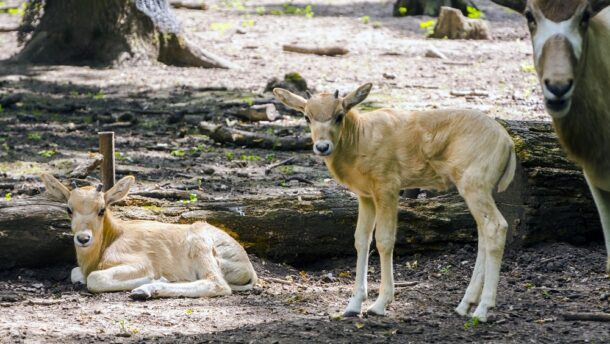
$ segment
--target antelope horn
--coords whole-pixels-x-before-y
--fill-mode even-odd
[[[339,96],[339,90],[336,90],[334,94],[334,96],[337,100]]]
[[[308,99],[312,98],[312,95],[310,91],[308,90],[306,90],[306,98]]]

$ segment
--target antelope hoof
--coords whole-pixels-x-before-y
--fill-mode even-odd
[[[343,317],[345,318],[356,317],[360,316],[360,312],[352,311],[346,311],[343,313]]]
[[[144,301],[149,299],[153,297],[152,296],[151,293],[147,290],[143,288],[137,288],[133,290],[132,290],[129,296],[132,300],[137,301]]]
[[[372,309],[368,309],[367,311],[367,315],[372,316],[385,316],[385,310],[379,314],[378,311]]]
[[[472,318],[476,318],[480,321],[478,322],[487,322],[488,318],[488,311],[489,307],[485,306],[479,305],[476,309],[474,313],[472,314]]]
[[[473,305],[467,302],[462,302],[455,308],[455,312],[460,315],[463,316],[467,316],[469,313],[472,306]]]

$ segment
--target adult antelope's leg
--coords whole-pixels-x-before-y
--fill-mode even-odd
[[[355,247],[357,251],[357,259],[355,284],[353,294],[344,312],[344,317],[360,315],[362,304],[367,297],[367,280],[369,249],[372,238],[372,234],[375,223],[375,214],[376,212],[374,203],[371,198],[359,197],[359,210],[356,230],[355,233]]]
[[[381,273],[381,283],[379,295],[376,301],[367,311],[367,313],[377,315],[384,315],[386,306],[393,300],[394,296],[393,261],[393,250],[395,242],[397,218],[398,192],[387,192],[379,198],[375,200],[376,212],[376,224],[375,237],[377,249],[380,255]]]
[[[143,267],[128,265],[121,265],[107,269],[95,271],[89,274],[87,278],[87,288],[93,292],[106,292],[130,290],[152,281]]]
[[[476,317],[483,322],[487,320],[487,314],[489,309],[495,306],[496,302],[497,286],[498,286],[500,270],[508,226],[507,222],[497,208],[490,192],[484,192],[480,188],[478,194],[465,194],[465,199],[468,199],[469,204],[472,208],[475,218],[481,217],[483,222],[482,233],[484,235],[485,247],[484,270],[483,287],[479,303],[472,316]]]
[[[585,177],[587,182],[589,186],[595,202],[600,218],[604,235],[607,252],[608,256],[606,264],[606,272],[610,275],[610,192],[602,190],[593,185],[585,171]]]

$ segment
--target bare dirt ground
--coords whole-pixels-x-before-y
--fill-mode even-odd
[[[498,307],[489,323],[474,324],[452,312],[467,286],[475,256],[474,246],[450,247],[446,253],[396,257],[396,280],[403,285],[398,287],[387,317],[345,318],[338,317],[350,294],[354,271],[352,259],[326,261],[300,271],[290,267],[253,258],[262,281],[253,291],[214,299],[165,299],[142,302],[130,301],[127,293],[92,295],[81,287],[68,284],[70,266],[37,270],[22,269],[0,274],[0,343],[87,343],[102,342],[125,343],[131,342],[150,343],[357,343],[361,342],[434,343],[486,342],[491,343],[603,343],[610,340],[610,327],[607,323],[564,321],[563,314],[571,312],[609,311],[608,299],[610,288],[602,267],[605,255],[603,247],[597,246],[579,248],[561,244],[551,244],[508,253],[503,266],[498,298]],[[373,259],[370,269],[371,282],[368,305],[376,298],[379,276],[377,259]]]
[[[323,188],[333,183],[320,160],[303,151],[284,151],[249,148],[218,143],[199,133],[196,125],[203,120],[240,129],[282,137],[306,134],[305,123],[299,114],[283,111],[278,121],[253,124],[239,121],[233,114],[246,105],[271,102],[271,95],[262,93],[268,79],[298,71],[314,90],[350,90],[363,82],[374,82],[375,88],[364,108],[390,106],[408,109],[451,107],[478,108],[503,119],[546,120],[531,60],[531,48],[523,19],[485,1],[478,1],[491,25],[494,40],[481,42],[426,39],[420,23],[431,18],[393,18],[389,1],[311,1],[314,17],[268,14],[272,9],[283,9],[283,1],[211,1],[208,11],[177,10],[178,15],[198,43],[242,66],[240,70],[210,70],[169,67],[156,64],[99,69],[69,66],[22,66],[0,63],[0,95],[21,94],[22,100],[0,112],[0,191],[18,199],[40,193],[41,182],[34,175],[43,171],[64,175],[97,148],[97,131],[114,130],[117,136],[117,176],[132,174],[140,181],[134,191],[171,189],[194,190],[216,198],[230,198],[237,194],[267,195],[281,193],[298,194],[309,188]],[[602,272],[605,251],[600,246],[584,247],[551,244],[508,253],[503,268],[497,310],[490,324],[470,324],[453,313],[471,274],[475,253],[474,247],[449,247],[446,254],[435,253],[396,258],[396,281],[411,282],[397,289],[396,298],[385,318],[336,319],[335,315],[345,306],[353,280],[354,258],[324,261],[298,269],[252,257],[263,281],[254,291],[223,298],[159,300],[142,303],[130,302],[126,293],[91,295],[83,288],[69,284],[69,267],[0,271],[0,342],[260,342],[264,343],[337,342],[604,342],[610,340],[610,327],[604,323],[564,321],[561,314],[570,311],[608,311],[608,279]],[[288,43],[347,46],[351,53],[342,57],[323,57],[282,52],[281,46]],[[0,60],[17,53],[16,33],[0,33]],[[371,267],[371,299],[377,294],[378,264],[375,259]],[[430,45],[448,55],[448,60],[428,58],[423,55]],[[265,166],[294,156],[292,163],[264,174]],[[475,90],[485,91],[486,96],[452,96],[450,92]],[[20,18],[0,13],[0,24],[15,25]],[[266,15],[256,14],[264,6]],[[307,3],[292,4],[303,8]]]

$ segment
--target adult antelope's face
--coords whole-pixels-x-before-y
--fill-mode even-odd
[[[342,133],[344,119],[348,111],[367,97],[373,84],[367,83],[344,97],[340,97],[337,90],[334,94],[328,93],[322,93],[314,96],[307,100],[284,89],[276,88],[273,91],[278,100],[289,107],[295,109],[304,113],[307,122],[311,131],[313,143],[313,150],[315,154],[323,156],[330,156],[333,152]]]
[[[569,112],[573,93],[579,82],[578,76],[583,64],[583,55],[587,42],[587,33],[590,19],[601,10],[610,4],[610,0],[492,0],[497,3],[511,8],[523,14],[527,20],[533,45],[534,62],[544,95],[546,109],[553,118],[562,118]]]
[[[71,219],[71,226],[74,237],[74,244],[77,249],[86,250],[102,240],[103,230],[103,220],[106,206],[123,198],[128,193],[130,186],[134,183],[134,178],[130,176],[123,178],[112,188],[105,193],[101,191],[101,185],[97,187],[85,186],[87,187],[69,189],[52,176],[44,173],[41,177],[49,194],[56,198],[66,202],[67,206],[66,210]]]

